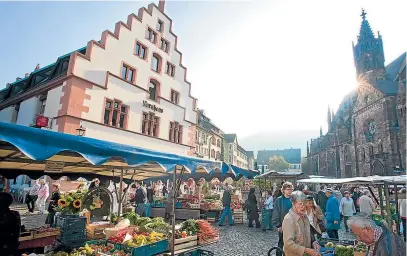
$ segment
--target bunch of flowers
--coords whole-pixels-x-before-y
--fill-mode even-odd
[[[80,210],[82,205],[82,201],[85,193],[79,190],[75,192],[69,192],[63,195],[61,195],[61,197],[58,201],[58,206],[56,210],[56,211],[69,214],[74,214],[79,213]]]

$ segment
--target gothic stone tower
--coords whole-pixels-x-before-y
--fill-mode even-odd
[[[378,79],[385,74],[385,68],[384,64],[385,60],[384,55],[382,38],[379,31],[377,38],[373,33],[368,21],[366,19],[366,12],[362,9],[362,22],[359,35],[357,41],[356,46],[353,41],[353,47],[354,61],[356,69],[357,78],[359,78],[361,74],[365,74],[370,71],[374,71]]]

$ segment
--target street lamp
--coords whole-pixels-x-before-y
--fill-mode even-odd
[[[86,128],[85,128],[81,125],[80,127],[76,129],[77,136],[82,136],[80,137],[84,136],[85,132],[86,132]]]

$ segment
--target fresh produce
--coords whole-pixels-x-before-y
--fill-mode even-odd
[[[220,200],[210,199],[206,199],[202,200],[200,205],[201,209],[206,210],[222,210],[223,208],[222,202]]]
[[[140,217],[139,215],[133,212],[128,212],[123,214],[123,218],[129,219],[130,223],[130,225],[136,225],[137,222]]]
[[[112,251],[114,249],[113,245],[109,244],[110,245],[89,245],[90,248],[95,252],[101,253],[99,252],[106,253]]]
[[[353,256],[354,251],[353,250],[353,246],[349,246],[337,245],[335,248],[335,255],[338,256]]]
[[[113,223],[117,223],[118,219],[118,215],[116,213],[112,213],[110,216],[110,222]]]
[[[325,247],[328,248],[333,248],[336,246],[331,242],[327,242],[329,243],[326,243]]]
[[[154,243],[162,240],[166,238],[165,237],[164,234],[152,231],[150,234],[146,233],[142,233],[138,232],[134,234],[133,233],[133,238],[125,242],[125,246],[126,245],[129,247],[137,247],[142,246],[148,244]]]
[[[202,220],[198,220],[197,223],[199,230],[197,234],[199,239],[203,241],[207,241],[208,240],[213,239],[219,236],[219,231],[211,226],[208,221]]]
[[[188,235],[186,231],[176,230],[175,233],[175,239],[179,239],[188,237]]]
[[[354,248],[354,251],[361,252],[367,252],[368,250],[368,248],[366,244],[362,242],[358,242]]]
[[[126,233],[123,233],[119,234],[115,235],[117,236],[113,236],[108,239],[109,242],[116,243],[122,243],[126,235]]]
[[[185,231],[188,235],[192,236],[197,234],[199,228],[196,220],[190,219],[189,220],[182,222],[181,225],[180,232]]]

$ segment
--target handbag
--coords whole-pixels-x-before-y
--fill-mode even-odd
[[[324,220],[319,220],[318,218],[318,223],[317,224],[319,225],[321,232],[326,232],[326,228]]]

